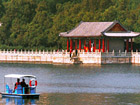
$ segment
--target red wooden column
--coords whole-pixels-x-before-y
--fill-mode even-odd
[[[129,46],[128,43],[129,45],[128,40],[127,38],[126,45],[126,49],[128,53],[129,51]]]
[[[133,42],[131,37],[131,52],[133,49]]]
[[[77,40],[75,40],[75,49],[77,49]]]
[[[70,50],[72,51],[73,48],[72,43],[72,39],[70,39]]]
[[[67,39],[67,53],[69,50],[69,39]]]
[[[109,53],[109,38],[107,41],[107,50]]]
[[[102,40],[102,44],[103,52],[105,52],[105,42],[103,38]]]
[[[101,49],[101,47],[100,38],[99,40],[99,53]]]
[[[96,39],[94,39],[94,47],[93,52],[95,52],[96,48]]]
[[[91,52],[91,38],[89,41],[89,52]]]
[[[79,49],[81,52],[81,39],[79,39]]]

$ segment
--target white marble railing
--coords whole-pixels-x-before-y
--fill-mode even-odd
[[[72,63],[70,60],[69,53],[62,51],[64,52],[58,52],[52,51],[54,52],[50,51],[51,52],[45,51],[40,52],[42,51],[0,51],[0,61],[21,61],[25,62],[23,61],[30,62],[38,62],[36,61],[43,62],[47,62],[62,63]]]
[[[71,58],[70,56],[70,52],[68,52],[64,51],[64,50],[60,52],[52,51],[24,51],[20,50],[22,51],[15,51],[9,50],[11,51],[6,50],[8,51],[3,50],[2,52],[0,49],[0,61],[15,61],[19,62],[17,61],[26,62],[44,62],[61,63],[67,63],[71,64],[75,62],[74,61],[73,58],[75,57],[75,53],[74,50],[71,54]],[[101,63],[101,53],[99,52],[79,52],[78,55],[79,60],[84,63]]]
[[[74,60],[73,60],[75,57],[79,59],[82,63],[94,63],[101,64],[102,60],[102,58],[111,58],[117,57],[115,58],[120,58],[122,59],[124,57],[129,58],[127,57],[131,58],[131,62],[134,63],[140,63],[140,52],[132,52],[128,53],[124,52],[107,52],[103,53],[99,52],[83,52],[85,51],[79,52],[78,50],[77,57],[75,51],[72,52],[70,56],[70,52],[64,51],[65,50],[59,51],[21,51],[15,51],[9,50],[11,51],[5,50],[0,50],[0,61],[8,61],[25,62],[43,62],[62,63],[66,63],[70,64],[74,63]]]
[[[80,52],[78,55],[78,56],[80,59],[80,61],[84,62],[82,63],[91,64],[92,63],[101,64],[101,52]]]
[[[106,53],[102,53],[102,57],[131,57],[131,52],[104,52]]]
[[[140,52],[133,52],[132,54],[132,58],[131,62],[134,64],[139,64],[140,62]]]

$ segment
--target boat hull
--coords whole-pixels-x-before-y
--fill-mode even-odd
[[[11,93],[13,94],[5,93],[1,93],[2,97],[5,98],[9,97],[22,98],[39,98],[40,94],[39,93],[33,94],[17,94]]]

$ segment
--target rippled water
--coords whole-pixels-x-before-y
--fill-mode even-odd
[[[38,100],[25,100],[6,99],[2,99],[1,98],[0,103],[5,103],[9,100],[8,102],[12,102],[13,104],[19,101],[23,101],[27,103],[40,104],[38,103],[46,104],[55,105],[53,104],[60,105],[66,105],[84,104],[82,105],[89,104],[104,104],[104,103],[108,105],[120,104],[124,105],[125,104],[136,104],[140,103],[139,98],[140,100],[140,65],[119,64],[109,65],[54,65],[48,64],[50,65],[42,64],[15,64],[1,63],[0,66],[0,87],[1,85],[0,91],[4,91],[3,87],[4,75],[12,73],[25,74],[32,74],[37,76],[38,82],[37,92],[41,93],[40,99]]]

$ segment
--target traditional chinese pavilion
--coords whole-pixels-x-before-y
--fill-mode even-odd
[[[116,21],[112,22],[81,22],[78,26],[71,30],[67,32],[63,32],[59,34],[59,36],[68,38],[67,39],[67,51],[71,51],[75,49],[83,50],[87,52],[87,51],[92,52],[90,51],[96,52],[94,51],[104,52],[109,51],[107,52],[118,51],[124,51],[126,50],[128,52],[132,50],[133,50],[133,38],[139,36],[140,34],[140,33],[130,31],[125,28],[120,22]]]

